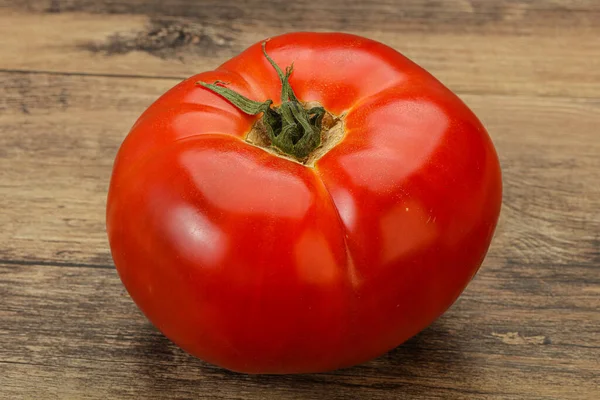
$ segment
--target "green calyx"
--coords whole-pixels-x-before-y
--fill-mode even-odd
[[[305,160],[309,154],[321,144],[321,131],[322,119],[326,112],[323,107],[314,107],[306,110],[296,96],[288,81],[293,71],[293,64],[286,68],[285,74],[266,52],[266,42],[263,42],[262,47],[264,55],[276,71],[280,79],[282,87],[281,94],[281,106],[273,107],[273,101],[269,99],[261,103],[251,100],[224,86],[227,84],[219,80],[211,84],[201,82],[197,82],[202,86],[222,96],[243,112],[250,115],[256,115],[262,113],[262,121],[264,125],[272,146],[277,148],[284,153],[294,157],[299,160]]]

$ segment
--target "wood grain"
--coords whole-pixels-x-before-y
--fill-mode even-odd
[[[0,258],[9,259],[36,260],[85,263],[107,265],[111,263],[107,245],[104,221],[105,201],[113,160],[121,141],[136,118],[152,100],[178,81],[100,78],[31,74],[5,74],[1,77],[0,130],[4,133],[0,136],[2,183],[0,205],[6,212],[0,214],[0,225],[2,225]]]
[[[506,0],[312,1],[302,2],[155,0],[0,0],[0,289],[0,399],[376,399],[600,399],[600,86],[600,3],[593,0]],[[128,297],[112,265],[104,225],[105,199],[113,160],[119,145],[137,116],[164,91],[191,74],[212,68],[255,41],[288,30],[344,30],[381,40],[410,56],[457,92],[486,125],[500,154],[505,188],[500,225],[481,271],[449,312],[422,333],[380,359],[352,368],[325,374],[292,376],[247,376],[224,371],[185,354],[151,326]]]
[[[47,398],[50,393],[56,398],[138,398],[141,392],[149,398],[189,398],[300,399],[324,398],[331,399],[367,398],[372,399],[411,398],[448,399],[508,398],[513,399],[586,398],[600,383],[597,373],[597,361],[600,356],[600,341],[595,330],[599,321],[595,312],[600,304],[592,289],[599,280],[562,279],[553,281],[554,296],[545,296],[538,290],[527,292],[512,289],[510,278],[500,278],[486,272],[475,280],[456,305],[439,321],[409,342],[383,357],[357,367],[326,374],[291,376],[246,376],[228,372],[194,359],[173,345],[148,324],[125,293],[114,270],[110,268],[94,268],[0,265],[0,284],[6,299],[4,303],[2,334],[11,338],[11,347],[0,346],[0,379],[5,397]],[[518,297],[521,304],[536,304],[539,308],[513,307],[503,302]],[[497,303],[483,305],[477,299],[496,297]],[[569,309],[555,307],[555,300],[569,301]],[[571,276],[593,276],[584,270],[576,270]],[[26,385],[30,380],[41,378],[44,385]]]
[[[170,15],[184,14],[179,9],[191,10],[186,17],[147,17],[142,11],[154,16],[167,2],[155,3],[156,9],[144,3],[122,3],[110,1],[110,6],[122,11],[136,12],[135,16],[124,14],[89,14],[80,11],[95,10],[103,3],[92,2],[66,3],[65,8],[79,13],[22,13],[10,8],[0,15],[0,32],[6,52],[12,56],[0,60],[0,68],[6,70],[67,71],[81,73],[154,76],[183,78],[215,67],[228,58],[256,42],[291,29],[293,25],[284,28],[272,24],[269,16],[230,19],[204,16],[211,9],[194,2],[179,2],[169,7]],[[400,32],[378,22],[356,26],[351,31],[387,44],[399,50],[430,71],[452,89],[464,93],[530,94],[587,97],[600,97],[600,59],[589,54],[600,54],[600,12],[595,5],[592,10],[559,12],[559,5],[550,14],[581,18],[569,22],[569,29],[558,29],[557,22],[544,13],[517,2],[526,10],[515,25],[529,27],[543,27],[544,35],[499,32],[478,18],[475,11],[460,12],[484,26],[474,33],[452,30],[428,29],[419,22],[427,19],[416,11],[406,17],[399,13],[390,15],[394,27],[402,27]],[[439,18],[455,27],[469,26],[462,19],[431,12],[435,17],[430,24],[435,26]],[[321,8],[336,6],[341,9],[346,8],[337,2],[321,2]],[[382,4],[383,10],[375,15],[386,15],[388,8],[396,10],[391,4]],[[298,17],[305,14],[306,10],[290,10],[291,16]],[[329,15],[331,10],[317,8],[316,15]],[[224,6],[219,6],[225,16],[236,13]],[[352,2],[356,16],[362,2]],[[497,10],[499,20],[511,19]],[[304,29],[326,30],[309,24]],[[162,29],[170,34],[158,36]],[[409,5],[419,9],[416,2]],[[131,6],[118,8],[119,4]]]
[[[146,15],[152,17],[170,16],[192,18],[208,24],[228,23],[253,25],[261,28],[266,26],[289,30],[369,30],[390,31],[396,33],[415,30],[430,33],[444,32],[526,34],[559,28],[571,29],[575,26],[598,27],[600,23],[597,18],[600,6],[596,0],[561,0],[541,1],[519,0],[452,0],[448,1],[430,0],[372,0],[368,2],[356,0],[332,0],[328,1],[312,0],[291,3],[269,0],[248,0],[244,2],[209,0],[171,0],[167,1],[155,0],[0,0],[0,6],[31,12],[46,13],[81,13]]]

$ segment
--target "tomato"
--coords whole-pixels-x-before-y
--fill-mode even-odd
[[[492,142],[479,120],[458,97],[424,70],[391,48],[366,38],[340,33],[291,33],[254,45],[214,70],[191,77],[168,91],[142,114],[124,141],[116,157],[107,203],[107,231],[116,268],[131,297],[153,324],[182,349],[210,363],[245,373],[296,373],[325,371],[354,365],[386,353],[429,325],[457,299],[482,263],[493,235],[501,207],[502,186],[499,162]]]

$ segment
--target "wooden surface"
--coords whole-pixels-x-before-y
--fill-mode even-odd
[[[400,1],[329,0],[304,2],[153,0],[0,0],[0,327],[0,399],[460,399],[600,399],[600,2],[594,0]],[[422,65],[458,93],[485,123],[497,147],[503,168],[505,195],[501,219],[491,250],[479,274],[449,312],[415,338],[381,358],[356,367],[331,373],[294,376],[246,376],[228,372],[194,359],[169,342],[147,322],[124,291],[111,262],[104,225],[105,196],[116,150],[135,119],[153,100],[184,77],[213,67],[257,40],[289,30],[342,30],[384,41]]]

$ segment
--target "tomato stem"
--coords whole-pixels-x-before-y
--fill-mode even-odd
[[[321,145],[321,135],[322,119],[326,112],[323,107],[313,107],[307,110],[296,96],[289,82],[290,77],[293,71],[293,64],[285,69],[285,74],[281,69],[267,53],[265,40],[262,44],[263,54],[276,71],[281,83],[281,104],[278,108],[273,106],[273,100],[269,99],[263,102],[259,102],[249,99],[226,87],[226,82],[218,81],[211,84],[198,81],[198,84],[222,96],[243,112],[250,115],[256,115],[262,113],[262,121],[266,129],[271,145],[301,161],[306,159],[311,152]]]

